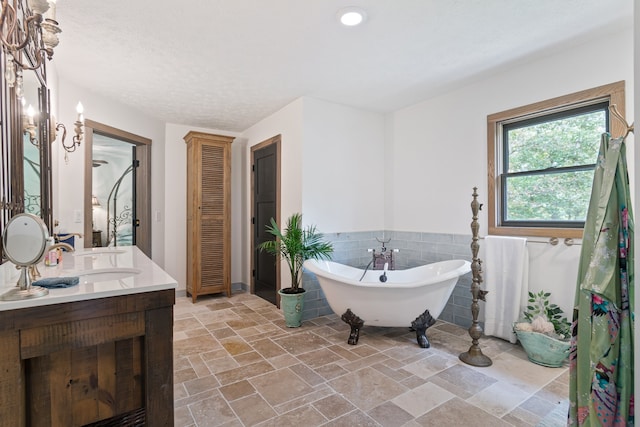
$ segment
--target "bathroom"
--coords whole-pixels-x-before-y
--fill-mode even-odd
[[[561,51],[541,52],[524,62],[445,91],[440,95],[388,114],[382,114],[302,96],[245,130],[236,132],[162,122],[59,76],[54,91],[60,122],[74,122],[77,100],[82,100],[88,118],[149,138],[153,141],[151,204],[153,233],[152,244],[153,259],[175,278],[183,290],[186,276],[185,237],[182,228],[174,225],[185,223],[186,154],[183,137],[190,130],[230,135],[237,137],[232,146],[232,284],[248,286],[251,282],[250,207],[250,147],[276,135],[282,134],[282,163],[281,214],[283,218],[295,211],[304,212],[306,222],[317,224],[322,232],[337,236],[351,233],[372,232],[371,243],[363,243],[365,249],[374,246],[383,233],[402,232],[404,236],[389,245],[403,243],[401,258],[418,235],[433,234],[426,239],[463,239],[470,234],[470,196],[473,186],[479,187],[480,202],[487,203],[487,163],[486,118],[489,114],[620,80],[626,80],[627,118],[633,117],[633,59],[632,28],[622,27]],[[566,312],[571,306],[579,246],[532,244],[530,259],[540,264],[531,266],[530,286],[534,289],[545,286],[553,290]],[[74,213],[83,209],[83,193],[69,190],[84,173],[84,154],[82,146],[65,161],[61,150],[54,143],[54,210],[63,232],[83,232],[83,224],[74,222]],[[617,67],[592,67],[593,52],[610,51],[616,59]],[[480,213],[481,235],[487,234],[487,211]],[[439,129],[456,129],[452,134],[441,137]],[[435,250],[446,252],[453,250],[440,243]],[[447,179],[446,187],[441,185],[443,176]]]
[[[301,210],[309,223],[314,223],[334,241],[345,259],[366,255],[366,248],[376,246],[375,237],[392,236],[391,247],[398,244],[400,260],[436,257],[440,254],[468,254],[470,213],[469,204],[472,187],[478,186],[482,203],[487,203],[487,161],[486,118],[488,114],[617,81],[626,80],[626,115],[630,122],[634,114],[634,62],[633,27],[621,25],[578,43],[538,53],[501,70],[452,86],[444,85],[440,94],[385,115],[303,95],[246,129],[234,131],[173,123],[170,119],[161,120],[93,91],[90,85],[71,80],[51,66],[52,96],[59,121],[71,124],[75,118],[75,104],[81,99],[88,118],[150,138],[153,142],[152,169],[152,259],[179,282],[178,298],[185,294],[186,266],[184,226],[185,220],[186,154],[183,137],[191,129],[237,137],[232,146],[232,242],[232,281],[237,289],[251,284],[250,203],[250,147],[278,134],[282,135],[282,217]],[[552,290],[566,313],[571,311],[580,246],[549,245],[541,238],[530,244],[530,288]],[[62,232],[84,232],[84,222],[75,222],[76,212],[84,210],[83,192],[72,191],[84,174],[84,151],[82,146],[65,161],[61,148],[53,144],[54,211]],[[469,323],[469,294],[455,292],[443,319],[462,324]],[[615,67],[595,64],[600,52],[607,52]],[[631,177],[640,156],[632,148],[629,153]],[[480,214],[481,235],[487,235],[487,210]]]

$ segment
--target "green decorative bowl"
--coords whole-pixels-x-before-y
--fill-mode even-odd
[[[514,330],[525,351],[530,361],[537,364],[548,367],[562,367],[569,354],[570,341],[562,341],[539,332]]]

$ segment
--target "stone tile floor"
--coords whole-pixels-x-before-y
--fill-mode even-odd
[[[186,297],[177,297],[174,326],[174,347],[175,421],[176,426],[423,426],[534,426],[542,421],[549,426],[545,417],[561,405],[567,406],[568,386],[568,368],[546,368],[529,362],[521,348],[499,339],[483,338],[480,342],[481,351],[493,360],[493,366],[482,368],[469,366],[459,361],[458,355],[468,350],[472,340],[464,328],[440,321],[426,331],[432,348],[422,350],[415,341],[415,334],[406,328],[388,328],[364,327],[357,346],[346,344],[350,328],[335,314],[303,322],[300,328],[286,328],[281,313],[276,307],[254,295],[239,293],[230,297],[201,297],[195,305]]]

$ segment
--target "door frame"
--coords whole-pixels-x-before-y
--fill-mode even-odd
[[[136,157],[139,163],[136,173],[136,184],[135,193],[136,215],[141,224],[136,229],[136,244],[150,259],[152,254],[151,235],[151,148],[152,140],[144,137],[91,120],[85,119],[85,130],[84,143],[85,147],[84,190],[84,248],[92,248],[92,239],[88,237],[92,235],[92,182],[93,160],[93,133],[128,142],[136,147]]]
[[[256,245],[254,237],[254,229],[255,225],[251,219],[255,217],[255,180],[253,168],[255,164],[255,152],[274,144],[276,145],[276,198],[275,209],[276,211],[275,220],[280,225],[281,207],[281,133],[251,147],[251,157],[250,161],[251,179],[251,196],[250,229],[252,230],[250,234],[251,249],[250,282],[250,293],[254,295],[255,283],[255,249]],[[276,292],[281,289],[281,262],[276,262]],[[280,308],[280,296],[276,293],[277,308]]]

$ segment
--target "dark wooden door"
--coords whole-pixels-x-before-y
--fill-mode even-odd
[[[253,213],[255,253],[254,254],[254,293],[260,297],[277,305],[277,275],[275,257],[265,252],[260,251],[257,246],[264,241],[273,240],[273,236],[265,231],[265,226],[270,223],[271,218],[276,218],[277,200],[277,145],[273,143],[254,151],[253,179],[254,199]]]

